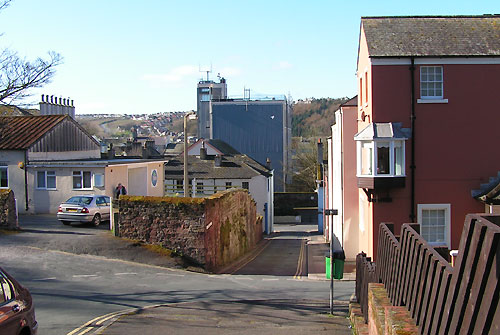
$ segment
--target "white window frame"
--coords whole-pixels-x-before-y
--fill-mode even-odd
[[[451,204],[417,204],[417,222],[422,228],[423,214],[424,210],[445,210],[445,227],[444,236],[445,242],[427,242],[433,246],[446,246],[451,250]]]
[[[377,140],[357,140],[357,177],[406,177],[405,170],[405,146],[406,140],[386,139],[381,139]],[[389,170],[390,170],[388,174],[381,174],[377,172],[378,155],[377,142],[389,142]],[[363,143],[368,143],[372,150],[372,160],[371,164],[372,168],[372,174],[362,174],[362,147]],[[402,160],[401,173],[396,175],[395,166],[395,142],[401,142],[402,154]]]
[[[2,165],[4,166],[0,166],[0,169],[5,170],[5,171],[7,178],[7,186],[2,186],[0,183],[0,189],[8,189],[9,187],[9,177],[8,166]]]
[[[420,94],[421,100],[429,100],[442,101],[444,96],[444,75],[443,66],[421,66],[420,69]],[[426,94],[428,95],[423,95],[423,87],[422,89],[423,84],[440,84],[441,86],[441,95],[432,95]],[[441,79],[440,81],[436,80],[427,80],[429,79],[424,80],[423,77],[423,70],[425,69],[427,70],[432,68],[433,69],[440,69],[441,73]],[[435,93],[436,89],[434,88],[431,90]]]
[[[76,170],[75,169],[72,173],[72,182],[73,190],[92,190],[93,188],[92,181],[93,183],[93,175],[92,171]],[[90,179],[89,179],[91,184],[90,187],[84,187],[84,174],[86,173],[90,173]],[[74,178],[78,176],[80,176],[81,186],[80,188],[76,187],[74,187]],[[76,173],[79,173],[79,175],[74,174]]]
[[[93,173],[94,187],[104,187],[105,182],[104,177],[105,179],[105,175],[102,173],[95,173],[94,175]]]
[[[57,184],[56,171],[54,170],[39,170],[37,171],[36,172],[36,189],[47,190],[56,190],[57,188]],[[50,177],[54,177],[54,187],[48,187],[48,181]],[[40,182],[39,175],[41,173],[43,173],[43,180],[44,184],[43,186],[39,186],[39,180]]]

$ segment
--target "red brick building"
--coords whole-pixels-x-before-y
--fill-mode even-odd
[[[359,249],[375,256],[378,233],[378,225],[382,222],[395,222],[397,235],[402,222],[420,222],[422,236],[433,245],[444,245],[451,249],[457,249],[466,213],[485,212],[485,204],[471,196],[471,192],[497,174],[500,169],[500,157],[498,153],[500,114],[500,15],[485,15],[480,16],[412,17],[364,17],[361,21],[357,70],[358,91],[358,133],[355,137],[357,148],[356,162],[359,193],[359,240],[366,241]]]

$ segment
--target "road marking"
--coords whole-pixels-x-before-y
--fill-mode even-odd
[[[98,275],[73,275],[73,278],[81,278],[94,277],[98,277]]]
[[[137,275],[137,273],[115,273],[114,275],[118,276],[125,275]]]
[[[56,277],[48,277],[50,278],[45,278],[33,279],[33,281],[45,281],[52,280],[56,280]]]
[[[297,269],[294,276],[294,279],[300,279],[302,276],[302,272],[304,257],[305,244],[306,240],[302,238],[300,251],[297,265]]]
[[[182,277],[186,276],[183,274],[177,274],[161,273],[156,273],[157,275],[166,276]]]
[[[248,264],[261,254],[269,245],[270,244],[270,240],[266,240],[266,243],[263,248],[259,250],[254,256],[250,258],[245,262],[238,267],[233,271],[229,274],[233,274],[238,271],[242,268]]]
[[[276,278],[263,278],[262,281],[277,281],[280,279]]]
[[[249,277],[245,277],[233,276],[233,279],[238,280],[254,280],[254,279]]]

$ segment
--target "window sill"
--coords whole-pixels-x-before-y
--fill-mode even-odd
[[[417,99],[417,103],[423,103],[421,104],[432,103],[448,103],[448,99]]]

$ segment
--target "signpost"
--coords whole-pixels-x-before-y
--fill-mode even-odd
[[[333,225],[331,222],[329,226],[330,252],[330,314],[333,314],[333,304],[334,286],[334,282],[333,263],[334,265],[333,256],[333,244],[332,231]],[[329,216],[338,215],[338,210],[336,209],[325,209],[325,215]]]

